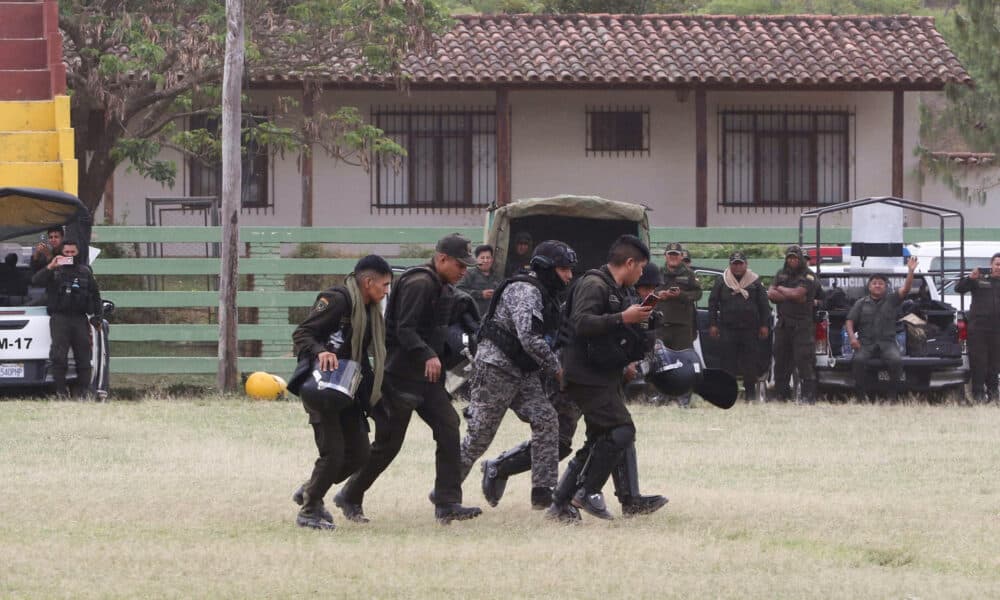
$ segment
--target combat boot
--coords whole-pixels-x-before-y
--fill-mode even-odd
[[[304,484],[296,490],[292,496],[293,502],[300,506],[304,506]],[[321,515],[326,521],[333,522],[332,514],[326,509],[324,504],[320,504]]]
[[[331,520],[324,517],[325,510],[321,501],[303,505],[296,518],[296,524],[300,527],[321,530],[332,530],[336,527]]]
[[[458,503],[446,503],[435,506],[435,517],[441,525],[446,525],[456,520],[468,520],[479,516],[483,513],[479,507],[465,507]]]
[[[335,505],[340,508],[345,518],[356,523],[369,523],[370,519],[366,517],[361,504],[355,504],[350,502],[346,499],[341,491],[336,494],[333,499]]]
[[[596,492],[588,494],[582,487],[576,494],[572,501],[572,505],[582,510],[595,517],[606,520],[614,520],[613,516],[607,508],[605,500],[601,492]]]
[[[578,509],[569,503],[559,503],[553,502],[545,512],[545,518],[557,521],[564,524],[579,524],[583,521]]]
[[[622,507],[622,514],[626,517],[652,513],[660,509],[668,503],[668,499],[661,495],[642,495],[639,488],[637,459],[634,443],[625,450],[622,458],[612,471],[612,477],[616,495]]]
[[[801,389],[802,403],[808,405],[816,405],[816,382],[811,380],[803,380],[801,382]]]
[[[483,494],[490,506],[496,507],[504,493],[508,477],[512,475],[530,470],[531,464],[530,442],[523,443],[503,453],[495,459],[482,461],[483,476],[481,485]]]
[[[531,491],[531,505],[533,510],[543,510],[549,507],[552,503],[552,488],[546,487],[533,487]]]

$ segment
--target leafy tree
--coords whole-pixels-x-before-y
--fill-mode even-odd
[[[218,115],[225,41],[225,3],[214,0],[60,0],[60,26],[64,34],[73,124],[80,163],[80,198],[91,211],[95,210],[116,167],[124,161],[143,176],[173,186],[177,165],[159,158],[162,149],[172,148],[205,161],[215,161],[221,149],[215,132],[207,129],[189,131],[183,126],[188,117]],[[294,70],[319,81],[330,65],[364,64],[368,69],[399,77],[399,60],[407,53],[428,45],[432,33],[448,26],[448,19],[432,0],[246,0],[247,70],[251,75]],[[298,123],[280,119],[260,124],[248,119],[243,135],[280,150],[308,151],[310,142],[336,156],[364,165],[370,152],[405,153],[401,148],[365,122],[354,108],[342,107],[331,113],[320,112]],[[290,110],[297,101],[285,98],[279,105]],[[320,86],[307,84],[311,94],[318,95]]]
[[[932,139],[942,131],[956,130],[973,151],[1000,155],[1000,5],[993,0],[963,0],[954,15],[956,28],[951,45],[975,82],[975,87],[949,85],[946,89],[948,104],[943,110],[934,112],[923,109],[921,125],[921,139]],[[922,164],[931,175],[940,178],[962,199],[984,202],[988,189],[1000,185],[1000,177],[987,178],[970,186],[957,171],[957,166],[952,162],[935,160],[928,149],[921,147],[916,152],[923,157]]]

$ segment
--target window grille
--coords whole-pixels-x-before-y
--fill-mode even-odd
[[[718,205],[728,208],[788,208],[820,206],[849,200],[853,194],[853,154],[851,146],[854,113],[845,109],[810,109],[794,110],[780,109],[748,110],[741,109],[719,111],[720,159]]]
[[[644,154],[649,154],[649,107],[636,107],[602,106],[600,107],[586,107],[586,155],[595,155],[614,156]]]
[[[497,191],[496,116],[493,107],[461,108],[444,107],[377,107],[373,109],[373,123],[388,136],[407,150],[407,156],[397,161],[378,156],[372,175],[371,210],[456,210],[485,207],[495,203]]]
[[[241,186],[241,208],[243,212],[274,212],[274,205],[269,192],[270,176],[269,149],[253,139],[243,139]],[[222,162],[207,164],[200,160],[193,158],[188,160],[189,196],[215,196],[221,198]],[[221,131],[221,118],[200,115],[190,118],[190,129],[205,129],[217,136]],[[244,120],[252,119],[258,124],[268,121],[266,116],[244,114]]]

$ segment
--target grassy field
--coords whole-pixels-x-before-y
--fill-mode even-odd
[[[466,501],[486,508],[482,518],[445,527],[435,523],[427,496],[433,477],[433,448],[427,427],[415,419],[401,454],[371,491],[365,505],[371,525],[348,524],[335,512],[337,531],[318,532],[296,529],[290,494],[307,474],[315,453],[304,413],[297,403],[178,399],[96,404],[6,401],[0,404],[0,598],[204,597],[495,598],[980,598],[1000,595],[1000,411],[997,407],[838,405],[739,405],[727,413],[702,404],[691,410],[634,406],[644,490],[669,495],[669,507],[652,516],[606,522],[587,518],[580,528],[551,524],[529,508],[527,476],[512,480],[501,506],[492,510],[481,500],[476,472],[465,484]],[[527,426],[506,422],[491,453],[524,438]]]

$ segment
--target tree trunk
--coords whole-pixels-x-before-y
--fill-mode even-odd
[[[217,386],[221,392],[234,392],[238,387],[237,357],[237,321],[236,290],[238,283],[239,212],[241,195],[241,92],[244,63],[244,29],[243,0],[226,0],[227,22],[225,65],[223,79],[222,114],[222,236],[220,280],[219,319],[220,330],[219,334]]]

